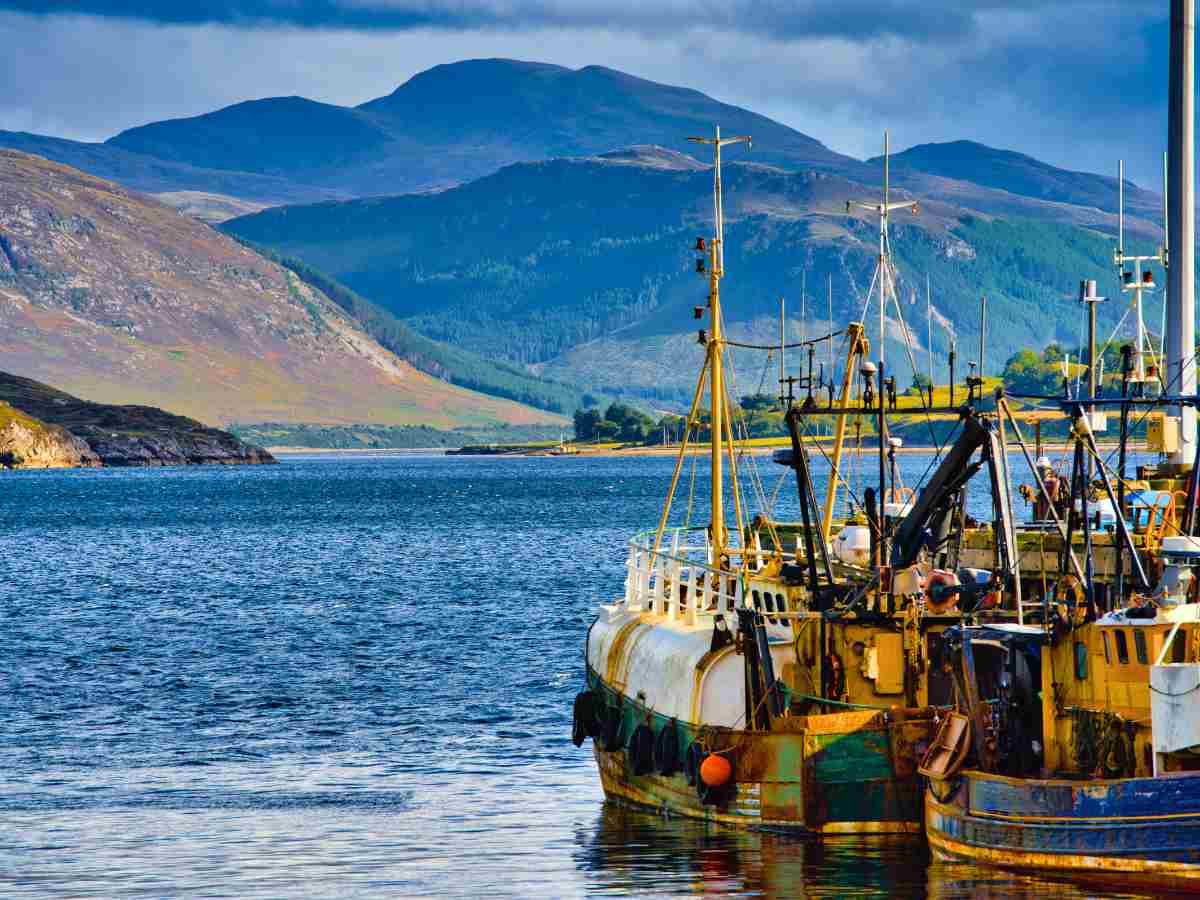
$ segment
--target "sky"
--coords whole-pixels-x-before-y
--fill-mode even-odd
[[[96,142],[144,122],[198,114],[251,98],[294,95],[351,106],[390,92],[409,77],[436,64],[481,57],[517,58],[571,66],[604,65],[653,80],[686,86],[777,119],[843,153],[862,158],[879,154],[886,126],[897,149],[927,142],[967,139],[1027,153],[1061,167],[1116,175],[1117,159],[1126,158],[1128,178],[1158,189],[1166,131],[1168,0],[1066,0],[1052,4],[1039,0],[872,0],[513,0],[210,0],[173,3],[148,0],[0,0],[0,128]]]

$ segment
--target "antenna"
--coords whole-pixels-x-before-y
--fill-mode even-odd
[[[786,375],[785,366],[786,329],[785,322],[785,299],[781,294],[780,301],[780,341],[779,348],[780,352],[779,365],[780,401],[780,405],[783,406],[783,387]]]
[[[1119,186],[1119,240],[1118,251],[1120,256],[1124,257],[1125,248],[1124,235],[1124,183],[1125,179],[1124,168],[1124,159],[1119,160],[1119,174],[1118,178]]]
[[[832,274],[830,273],[827,279],[827,307],[829,322],[828,331],[832,334],[833,328]],[[829,360],[829,375],[830,383],[832,384],[835,371],[835,364],[833,340],[831,336],[828,342]]]
[[[931,291],[931,283],[928,271],[926,276],[927,312],[927,351],[929,366],[930,388],[931,398],[930,403],[932,406],[932,394],[934,382],[934,369],[932,339]]]
[[[879,378],[883,377],[886,305],[889,295],[899,308],[891,275],[891,267],[888,257],[888,221],[893,210],[908,209],[916,216],[920,206],[914,201],[890,202],[890,184],[889,180],[890,164],[890,132],[884,131],[883,202],[846,201],[846,210],[849,215],[855,207],[876,213],[879,218],[879,251],[876,268],[872,281],[872,288],[877,282],[879,286]],[[864,321],[873,293],[873,289],[868,295],[863,314]]]
[[[1165,248],[1152,255],[1127,255],[1124,237],[1125,218],[1124,209],[1125,160],[1119,160],[1118,169],[1119,192],[1118,217],[1118,246],[1114,253],[1114,263],[1117,267],[1119,284],[1123,293],[1132,293],[1131,307],[1134,313],[1134,338],[1133,367],[1128,379],[1134,386],[1134,396],[1143,396],[1146,382],[1145,353],[1149,339],[1144,325],[1143,308],[1143,292],[1155,290],[1154,276],[1148,268],[1143,272],[1143,263],[1158,262],[1165,264]],[[1153,354],[1153,346],[1148,348]]]

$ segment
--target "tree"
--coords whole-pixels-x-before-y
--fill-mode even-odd
[[[595,408],[586,410],[580,409],[575,411],[574,418],[575,438],[579,441],[591,441],[597,438],[599,426],[604,421],[599,411]]]

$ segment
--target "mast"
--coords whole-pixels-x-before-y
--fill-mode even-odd
[[[879,483],[881,516],[887,501],[886,468],[887,440],[887,427],[884,397],[886,381],[885,358],[885,318],[887,302],[890,296],[898,308],[888,250],[888,222],[892,211],[898,209],[908,209],[916,215],[919,205],[913,201],[890,202],[890,132],[884,131],[883,180],[882,202],[847,201],[846,206],[848,215],[855,207],[875,212],[879,221],[879,248],[876,269],[872,284],[878,284],[879,312],[879,339],[877,371],[876,379],[879,391]],[[880,547],[881,559],[886,558],[886,549]],[[867,295],[867,306],[871,301],[871,295]]]
[[[1168,244],[1170,249],[1166,311],[1166,368],[1164,380],[1168,394],[1193,395],[1196,391],[1196,372],[1194,362],[1195,327],[1194,266],[1195,216],[1194,171],[1194,54],[1195,0],[1170,0],[1170,68],[1168,162]],[[1172,464],[1186,464],[1193,460],[1196,444],[1196,412],[1194,406],[1175,407],[1180,419],[1180,432],[1177,450],[1169,456]],[[1173,381],[1178,385],[1174,391],[1169,390]]]
[[[717,125],[714,138],[688,137],[688,141],[712,145],[714,149],[714,236],[709,248],[709,302],[710,326],[707,345],[707,366],[709,371],[711,438],[711,500],[710,543],[713,565],[720,567],[728,545],[723,506],[724,473],[723,469],[724,435],[725,425],[723,418],[725,399],[723,364],[723,338],[719,288],[720,279],[724,276],[723,259],[723,214],[721,172],[721,146],[742,142],[750,143],[750,136],[723,138]]]

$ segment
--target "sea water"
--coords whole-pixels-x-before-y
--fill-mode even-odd
[[[919,839],[829,840],[733,831],[621,808],[603,801],[589,743],[577,750],[569,740],[572,698],[582,685],[584,636],[598,604],[621,595],[628,537],[657,523],[673,462],[662,458],[317,457],[266,467],[0,473],[0,896],[442,897],[895,896],[1088,896],[1091,889],[972,867],[931,865]],[[742,467],[742,486],[790,519],[797,511],[792,475],[761,458]],[[708,504],[702,463],[694,480],[686,464],[673,518],[701,523]],[[902,455],[898,464],[911,485],[929,470],[930,456]],[[986,518],[988,489],[981,480],[971,507]]]

